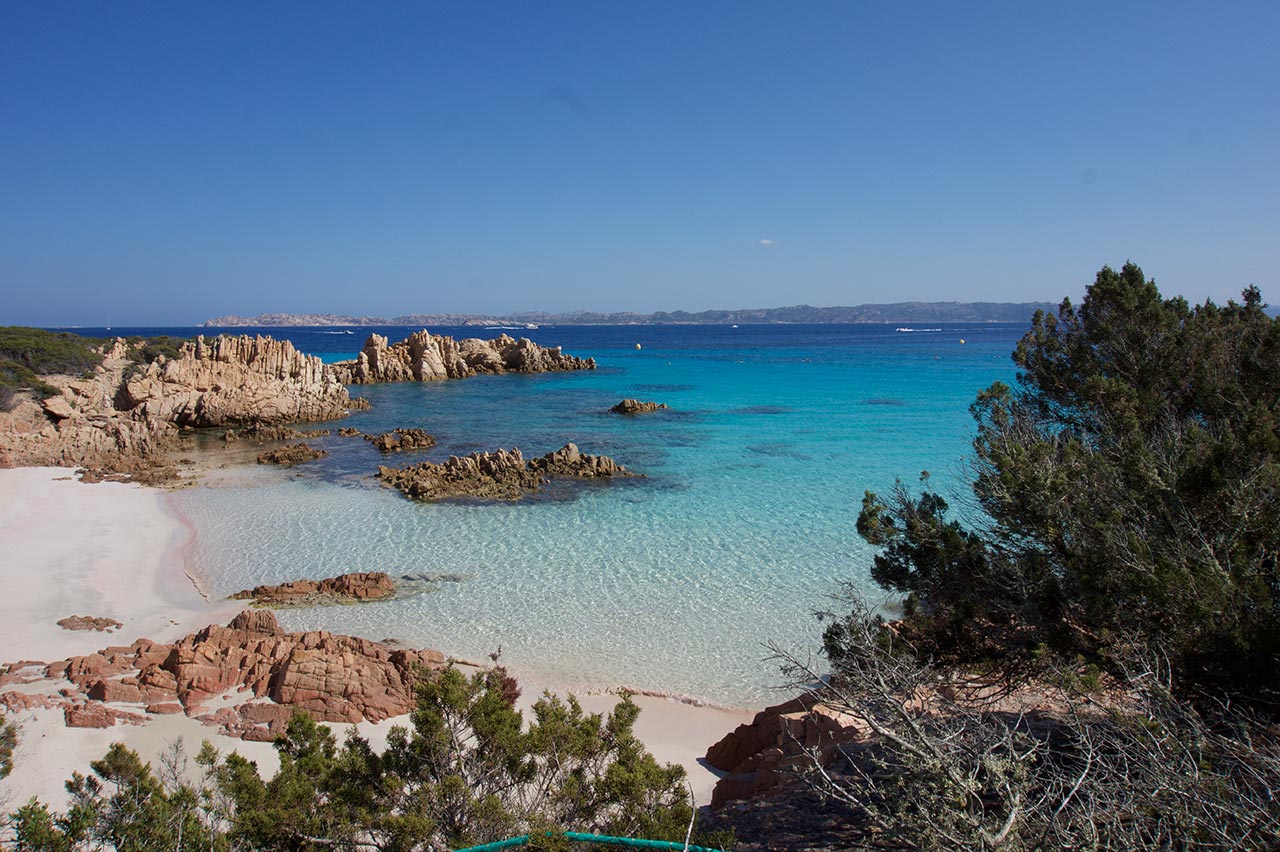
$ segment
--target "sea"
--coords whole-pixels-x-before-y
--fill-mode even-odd
[[[493,653],[524,680],[579,692],[624,687],[728,706],[753,707],[780,698],[784,683],[773,648],[821,664],[822,611],[842,611],[841,595],[853,588],[891,613],[896,601],[868,579],[874,552],[855,532],[864,492],[920,486],[921,475],[965,512],[965,473],[975,429],[969,409],[979,391],[996,381],[1015,382],[1011,352],[1025,324],[857,325],[437,327],[431,331],[458,337],[522,336],[598,361],[598,370],[354,387],[373,407],[341,422],[369,434],[418,426],[437,438],[433,448],[384,457],[363,439],[332,436],[309,440],[329,457],[291,469],[242,465],[173,495],[174,505],[197,529],[192,565],[216,596],[260,584],[367,570],[419,578],[420,594],[379,603],[283,611],[279,618],[288,629],[322,629],[434,648],[461,659],[484,660]],[[643,477],[559,486],[523,503],[413,503],[373,478],[378,464],[403,465],[501,447],[539,456],[571,442],[587,453],[609,455]],[[416,328],[78,329],[84,335],[266,333],[331,362],[354,357],[371,331],[401,340]],[[670,410],[636,416],[611,415],[607,409],[625,397],[663,402]]]

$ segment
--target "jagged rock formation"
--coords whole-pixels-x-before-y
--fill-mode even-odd
[[[636,399],[629,398],[621,401],[609,409],[611,413],[615,413],[631,415],[645,413],[649,413],[661,410],[667,410],[668,406],[664,403],[660,404],[652,401],[640,401]]]
[[[121,391],[122,406],[140,417],[152,417],[178,425],[200,427],[244,423],[272,423],[334,419],[346,415],[351,401],[345,387],[319,357],[299,353],[288,340],[246,336],[222,336],[207,341],[202,337],[184,345],[180,359],[149,364],[143,372],[127,381]]]
[[[40,402],[22,396],[10,412],[0,412],[0,466],[41,465],[94,467],[113,473],[144,473],[164,465],[167,451],[174,446],[178,428],[330,419],[343,416],[352,404],[345,387],[319,358],[298,353],[288,341],[244,336],[197,340],[185,345],[178,359],[159,358],[144,367],[130,357],[137,345],[118,338],[106,347],[102,364],[88,377],[48,376],[43,379],[60,392]]]
[[[105,617],[80,616],[76,615],[57,620],[57,625],[67,630],[78,631],[94,630],[101,632],[120,628],[124,625],[117,620]]]
[[[481,374],[556,372],[596,368],[594,358],[582,359],[563,353],[560,347],[544,348],[526,338],[516,339],[504,334],[491,340],[470,338],[459,341],[447,336],[432,334],[425,329],[409,336],[406,340],[391,344],[385,336],[371,334],[357,359],[332,365],[336,375],[348,384],[362,384],[382,382],[427,381],[469,377]]]
[[[809,695],[803,695],[787,702],[767,708],[756,715],[751,723],[741,725],[709,748],[705,756],[706,763],[727,774],[720,779],[713,790],[711,806],[717,808],[730,801],[751,799],[789,783],[812,766],[815,759],[824,767],[837,757],[840,745],[863,739],[868,735],[865,723],[826,706]]]
[[[375,436],[365,434],[364,438],[384,454],[422,448],[428,448],[435,445],[435,439],[421,429],[398,429]]]
[[[344,437],[356,437],[362,434],[358,429],[347,427],[342,427],[338,429],[338,435]]]
[[[319,581],[301,580],[288,582],[278,585],[262,585],[250,590],[242,590],[229,597],[236,600],[252,600],[256,606],[275,608],[313,606],[360,602],[384,599],[393,596],[396,590],[396,585],[390,576],[382,572],[354,572]]]
[[[285,633],[269,610],[242,611],[227,627],[210,626],[168,646],[145,639],[49,664],[21,662],[0,669],[0,687],[26,684],[47,678],[66,678],[73,685],[54,696],[13,690],[0,693],[0,705],[12,711],[41,707],[62,708],[68,726],[106,727],[120,721],[143,723],[146,715],[183,712],[233,736],[269,741],[282,732],[294,709],[303,709],[320,722],[378,721],[409,712],[415,706],[414,687],[421,677],[444,666],[443,656],[437,652],[395,649],[383,643],[320,631]],[[252,693],[250,702],[211,710],[207,706],[214,697],[231,690]],[[133,704],[140,713],[108,706],[103,703]]]
[[[261,453],[257,457],[257,463],[262,464],[273,464],[285,467],[289,467],[328,456],[327,451],[311,447],[304,442],[286,446]]]
[[[461,457],[453,456],[441,463],[426,462],[406,468],[379,467],[377,477],[414,500],[433,501],[454,499],[517,500],[535,492],[553,477],[588,478],[626,477],[635,475],[609,457],[584,454],[572,443],[558,450],[527,462],[518,449],[476,453]]]

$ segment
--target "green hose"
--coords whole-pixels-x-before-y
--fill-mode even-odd
[[[637,848],[672,850],[689,850],[689,852],[720,852],[709,848],[693,845],[687,846],[683,843],[677,842],[599,835],[576,832],[564,832],[562,836],[568,840]],[[494,850],[508,849],[527,845],[530,839],[529,834],[458,850],[455,852],[490,852]],[[552,836],[549,831],[546,836]]]

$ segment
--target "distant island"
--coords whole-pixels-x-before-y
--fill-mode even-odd
[[[409,326],[594,325],[739,324],[990,322],[1029,322],[1037,310],[1051,311],[1057,306],[1048,302],[1011,303],[991,302],[901,302],[839,307],[817,307],[806,305],[756,309],[657,312],[653,313],[576,311],[567,313],[523,312],[501,316],[451,313],[415,314],[387,318],[328,314],[261,314],[255,317],[228,315],[217,317],[202,323],[202,327],[366,326]]]

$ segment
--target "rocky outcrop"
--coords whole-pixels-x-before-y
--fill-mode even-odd
[[[122,623],[114,619],[103,617],[82,616],[76,615],[57,620],[57,625],[67,630],[78,631],[92,630],[101,632],[113,630],[123,627]]]
[[[333,365],[336,375],[348,384],[363,384],[383,382],[428,381],[468,377],[484,374],[557,372],[596,368],[594,358],[581,359],[564,353],[560,347],[544,348],[526,338],[516,339],[504,334],[490,340],[469,338],[459,341],[447,336],[432,334],[425,329],[409,336],[406,340],[391,344],[385,336],[371,334],[356,360]]]
[[[203,336],[183,346],[181,357],[170,361],[158,360],[124,383],[120,393],[122,405],[137,417],[151,417],[181,426],[203,427],[236,424],[326,420],[345,416],[351,401],[344,385],[319,357],[298,352],[288,340],[246,336],[220,336],[207,341]]]
[[[230,599],[243,600],[252,600],[256,606],[276,608],[312,606],[370,601],[388,598],[395,594],[396,586],[391,577],[384,572],[361,572],[345,574],[319,581],[301,580],[288,582],[278,585],[263,585],[231,595]]]
[[[423,501],[470,499],[509,501],[521,499],[537,491],[554,477],[586,479],[634,476],[610,457],[584,454],[571,442],[561,449],[538,458],[526,461],[518,449],[475,453],[462,457],[453,456],[441,463],[426,462],[406,468],[379,467],[377,476],[383,482],[399,490],[411,499]]]
[[[421,429],[396,429],[391,432],[375,435],[365,435],[364,438],[380,451],[385,454],[393,452],[432,447],[436,443],[434,438]]]
[[[162,355],[144,367],[134,357],[142,344],[118,338],[104,348],[102,364],[87,376],[46,376],[42,379],[58,392],[42,402],[22,395],[10,411],[0,413],[0,466],[39,465],[91,467],[111,473],[138,473],[162,467],[181,427],[268,425],[292,421],[329,419],[343,416],[352,405],[344,385],[319,358],[298,353],[290,343],[269,337],[238,337],[199,338],[182,346],[179,358],[167,359]]]
[[[271,464],[288,467],[329,456],[327,451],[311,447],[304,442],[282,447],[261,453],[257,457],[257,463],[262,464]]]
[[[303,709],[319,721],[340,722],[378,721],[409,712],[415,705],[414,688],[421,678],[445,665],[441,653],[393,648],[383,643],[320,631],[285,633],[269,610],[242,611],[227,627],[211,626],[168,646],[145,639],[36,668],[40,664],[18,663],[0,670],[0,684],[27,684],[39,678],[66,678],[72,685],[54,696],[12,690],[0,693],[0,705],[11,710],[37,707],[62,708],[68,725],[106,727],[120,721],[144,723],[145,714],[106,705],[124,703],[148,714],[183,712],[235,736],[268,741],[281,732],[295,709]],[[250,694],[248,703],[209,710],[210,699],[231,690]]]
[[[176,442],[177,430],[172,425],[152,418],[134,421],[127,413],[114,410],[108,401],[105,407],[99,408],[85,400],[84,407],[76,407],[65,395],[72,393],[64,387],[63,393],[39,403],[27,397],[19,397],[11,411],[0,412],[0,467],[31,466],[83,466],[102,470],[108,473],[135,473],[164,467],[168,452]],[[87,391],[99,382],[68,379],[64,377],[45,377],[45,381],[54,386],[74,384]],[[110,384],[107,376],[101,384]]]
[[[864,724],[815,700],[812,696],[804,695],[790,701],[767,708],[756,715],[751,723],[741,725],[709,748],[705,756],[706,763],[725,773],[713,790],[711,806],[717,808],[729,801],[750,799],[789,783],[816,758],[822,766],[828,765],[837,757],[839,745],[865,739],[867,733]]]
[[[338,435],[342,437],[357,437],[363,434],[358,429],[347,427],[342,427],[338,429]]]
[[[621,401],[609,409],[610,413],[615,413],[631,415],[645,413],[651,413],[660,410],[665,410],[669,407],[664,403],[662,404],[651,401],[642,401],[635,399],[628,398]]]

